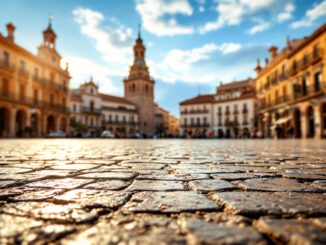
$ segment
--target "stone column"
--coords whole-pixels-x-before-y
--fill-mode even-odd
[[[300,107],[301,117],[300,119],[301,123],[301,135],[303,139],[306,139],[307,137],[307,132],[308,128],[306,115],[306,111],[301,109]]]
[[[14,108],[10,110],[9,123],[9,135],[7,136],[11,137],[15,137],[16,135],[16,108],[15,110]]]
[[[315,139],[319,139],[322,138],[322,130],[321,115],[320,104],[313,106],[314,112],[315,135],[314,137]]]

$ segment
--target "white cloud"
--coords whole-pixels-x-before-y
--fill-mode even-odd
[[[254,26],[247,31],[250,35],[253,35],[259,32],[265,31],[267,29],[272,25],[270,23],[258,18],[255,18],[252,20],[258,24]]]
[[[277,22],[282,23],[280,22],[284,22],[291,19],[292,17],[293,19],[293,13],[295,10],[295,5],[292,3],[287,3],[284,7],[284,11],[280,12],[276,17]]]
[[[215,21],[205,23],[205,25],[200,28],[200,33],[204,33],[222,28],[224,26],[233,26],[241,24],[245,16],[254,14],[263,9],[268,9],[271,5],[275,4],[276,0],[263,0],[265,1],[259,0],[221,0],[217,2],[216,11],[218,15]]]
[[[187,0],[176,0],[172,1],[164,0],[139,0],[136,4],[136,9],[140,15],[142,20],[143,27],[148,31],[158,36],[173,36],[179,34],[192,34],[194,31],[194,27],[190,26],[181,25],[174,16],[179,14],[182,15],[191,16],[193,13],[193,9]]]
[[[173,49],[168,52],[162,62],[148,61],[154,77],[163,81],[172,83],[179,81],[190,83],[209,83],[216,82],[221,74],[216,73],[216,70],[211,65],[212,60],[216,55],[223,56],[237,52],[241,49],[241,45],[234,43],[224,43],[220,45],[213,44],[212,42],[201,47],[188,50]]]
[[[123,26],[116,18],[111,18],[105,19],[102,13],[85,8],[80,7],[72,11],[76,22],[80,25],[80,29],[83,34],[89,38],[95,41],[95,46],[98,51],[103,55],[104,60],[108,62],[123,63],[128,63],[130,60],[130,55],[131,51],[130,46],[132,39],[132,32],[130,28]],[[102,24],[107,20],[107,26],[103,27]]]
[[[316,20],[326,15],[326,1],[324,0],[324,1],[316,5],[315,5],[310,9],[306,11],[305,16],[305,17],[300,20],[297,21],[292,23],[290,26],[294,29],[311,26],[314,22]]]
[[[95,83],[98,83],[101,92],[105,92],[107,93],[121,95],[122,93],[122,83],[119,78],[118,80],[121,84],[114,83],[111,76],[120,76],[123,74],[113,72],[104,65],[100,65],[86,58],[79,57],[73,56],[63,58],[62,62],[63,64],[67,62],[69,63],[69,70],[72,77],[71,83],[70,87],[75,88],[79,87],[82,82],[88,79],[92,76]]]

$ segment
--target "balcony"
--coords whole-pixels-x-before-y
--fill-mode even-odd
[[[181,124],[180,127],[185,128],[208,128],[210,125],[208,123],[204,123],[200,124],[193,123],[191,124]]]
[[[0,69],[10,73],[13,73],[15,70],[15,66],[8,61],[6,60],[0,60]]]
[[[293,66],[295,67],[291,67],[291,68],[287,70],[287,74],[289,77],[294,76],[296,75],[298,71],[299,71],[298,66]]]
[[[102,110],[103,109],[99,108],[83,107],[82,110],[83,113],[98,114],[102,114]]]
[[[18,72],[19,79],[28,80],[29,78],[29,72],[24,69],[19,69]]]
[[[187,113],[192,114],[207,114],[209,111],[206,109],[202,110],[199,109],[195,110],[191,110]]]
[[[313,50],[315,51],[311,53],[310,56],[311,64],[314,64],[321,60],[322,60],[323,56],[323,50],[320,48],[315,49],[317,50]]]
[[[43,104],[42,101],[39,100],[35,98],[28,97],[22,94],[14,93],[7,91],[2,91],[2,93],[0,93],[0,99],[3,100],[9,101],[13,103],[15,103],[27,105],[31,107],[37,108],[41,108]]]
[[[102,106],[102,110],[113,111],[127,112],[132,113],[137,113],[137,110],[136,109],[132,109],[124,107],[116,107]]]
[[[68,92],[68,87],[62,84],[57,83],[52,80],[44,79],[42,79],[42,84],[46,86],[48,86],[55,89],[62,90],[60,91]]]
[[[139,124],[138,122],[134,121],[127,121],[111,120],[106,120],[101,122],[105,125],[115,125],[130,126],[138,126]]]
[[[186,109],[185,111],[181,111],[180,113],[181,115],[185,115],[189,113],[188,112]]]
[[[54,103],[48,102],[44,102],[42,103],[43,107],[43,108],[47,109],[54,110],[61,112],[68,112],[70,111],[69,107],[65,106],[67,105]]]

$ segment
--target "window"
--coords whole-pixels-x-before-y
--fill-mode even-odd
[[[303,76],[302,79],[302,95],[305,96],[308,94],[307,85],[307,80],[306,76]]]
[[[9,96],[9,80],[5,78],[3,78],[2,83],[2,95],[5,96]]]
[[[25,65],[26,67],[25,61],[21,60],[20,63],[20,69],[19,67],[20,71],[20,72],[24,72],[25,70]]]
[[[184,118],[184,125],[187,126],[187,118]]]
[[[148,85],[146,83],[145,88],[145,92],[147,95],[149,88],[148,90]]]
[[[94,101],[90,101],[90,111],[94,111]]]
[[[115,121],[118,122],[119,120],[119,118],[117,114],[115,117]]]
[[[55,75],[52,73],[50,73],[50,81],[53,82],[55,81]]]
[[[21,84],[19,88],[20,88],[19,91],[19,96],[21,101],[24,101],[25,99],[25,85],[23,85]]]
[[[52,94],[50,94],[50,106],[53,106],[54,104],[54,95]]]
[[[287,99],[287,88],[285,84],[283,87],[283,101],[286,101]]]
[[[197,125],[200,125],[200,118],[198,118],[196,119]]]
[[[191,125],[194,125],[194,118],[191,118]]]
[[[76,109],[76,104],[73,104],[73,112],[77,112],[76,111],[77,107]]]
[[[10,65],[10,56],[8,52],[4,51],[3,54],[3,65],[8,66]]]
[[[124,114],[123,119],[124,124],[126,122],[126,118]]]
[[[39,69],[35,67],[34,70],[34,76],[37,80],[39,77]]]
[[[93,88],[91,88],[90,91],[91,94],[94,94]]]
[[[207,125],[207,118],[205,116],[203,119],[203,124],[206,125]]]
[[[315,92],[319,92],[321,88],[322,74],[321,72],[318,72],[314,74],[314,88]]]
[[[319,55],[318,50],[318,44],[316,44],[315,46],[314,44],[313,51],[313,58],[316,59],[317,59]]]
[[[34,89],[33,96],[34,104],[37,104],[38,102],[38,90],[36,89]]]

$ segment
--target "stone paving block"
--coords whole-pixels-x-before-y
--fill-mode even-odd
[[[52,166],[51,165],[51,169],[56,170],[74,170],[72,171],[88,170],[95,169],[99,167],[99,165],[91,164],[75,164],[71,163],[67,164],[62,164],[58,163]]]
[[[115,216],[111,217],[110,221],[105,222],[105,221],[99,223],[74,236],[62,240],[61,243],[65,245],[70,244],[129,244],[187,244],[184,236],[180,235],[178,232],[176,221],[168,217],[148,214],[137,214],[130,216]]]
[[[225,205],[227,211],[236,214],[240,214],[254,216],[264,215],[268,214],[275,215],[296,215],[300,214],[305,215],[326,215],[326,195],[322,194],[304,193],[295,193],[277,192],[273,193],[255,192],[221,192],[213,195],[214,200],[215,198],[220,203]]]
[[[14,186],[20,183],[21,183],[23,182],[12,180],[0,180],[0,188],[4,188]]]
[[[19,202],[17,203],[12,203],[6,204],[0,207],[0,213],[12,215],[28,217],[32,217],[38,219],[57,221],[68,223],[84,223],[94,221],[99,215],[94,211],[88,211],[81,209],[80,205],[72,204],[60,205],[47,202]]]
[[[74,202],[79,204],[84,207],[99,207],[116,208],[121,206],[126,203],[129,199],[131,193],[125,192],[117,192],[102,190],[75,189],[77,190],[73,190],[63,193],[65,194],[59,195],[54,197],[54,200],[62,202]]]
[[[209,191],[228,191],[233,190],[238,188],[229,182],[222,180],[210,179],[206,179],[208,180],[200,180],[188,181],[190,182],[188,184],[191,189],[191,190],[196,191],[211,192]]]
[[[97,181],[94,183],[88,184],[83,187],[85,189],[110,190],[120,190],[125,188],[129,186],[130,184],[130,183],[125,181],[119,180],[99,180],[101,181]]]
[[[69,189],[71,189],[78,188],[82,186],[90,183],[94,181],[90,180],[84,179],[66,178],[63,178],[65,179],[57,179],[43,180],[29,183],[29,184],[25,185],[29,187],[50,188]]]
[[[324,227],[324,229],[315,225],[311,222],[307,220],[299,220],[289,219],[291,220],[284,219],[282,220],[278,219],[272,220],[274,219],[259,219],[255,225],[261,232],[265,234],[269,237],[276,243],[291,244],[325,244],[326,238],[326,232]]]
[[[209,175],[207,174],[163,174],[159,173],[161,174],[140,174],[135,178],[138,180],[160,180],[179,181],[194,180],[209,179]]]
[[[171,181],[159,180],[136,180],[129,186],[128,190],[131,191],[180,191],[185,190],[185,188],[182,181],[175,181],[169,180]]]
[[[232,180],[230,181],[237,180],[249,179],[254,178],[262,177],[264,176],[260,176],[254,173],[219,173],[217,174],[211,174],[211,178],[212,177],[216,179],[225,180]],[[265,175],[269,176],[268,174]]]
[[[245,227],[241,228],[237,226],[233,225],[222,225],[207,223],[205,221],[197,219],[190,219],[182,221],[182,226],[183,230],[187,235],[188,240],[188,244],[249,244],[256,245],[254,244],[264,245],[268,243],[261,234],[251,227]]]
[[[131,199],[124,207],[126,209],[133,212],[156,212],[167,213],[188,212],[199,211],[220,210],[222,207],[210,200],[202,194],[196,192],[186,191],[175,191],[173,192],[140,192],[133,195]]]
[[[301,183],[296,180],[292,179],[280,178],[257,178],[255,179],[249,179],[239,182],[238,183],[238,187],[239,186],[247,191],[261,191],[282,192],[323,192],[323,190],[319,188],[315,187],[312,186],[306,183]]]
[[[48,200],[50,199],[56,195],[60,194],[65,191],[62,189],[42,189],[38,188],[36,189],[30,188],[30,190],[29,190],[26,188],[22,193],[9,198],[9,200],[20,201],[24,202],[31,201],[37,201]]]
[[[209,165],[197,164],[179,164],[177,165],[169,165],[169,166],[175,174],[205,174],[218,173],[218,170],[214,170],[209,167]]]
[[[137,174],[133,172],[109,172],[97,173],[93,172],[95,173],[90,173],[82,174],[76,177],[79,178],[98,179],[104,179],[121,180],[130,180],[136,177]]]

